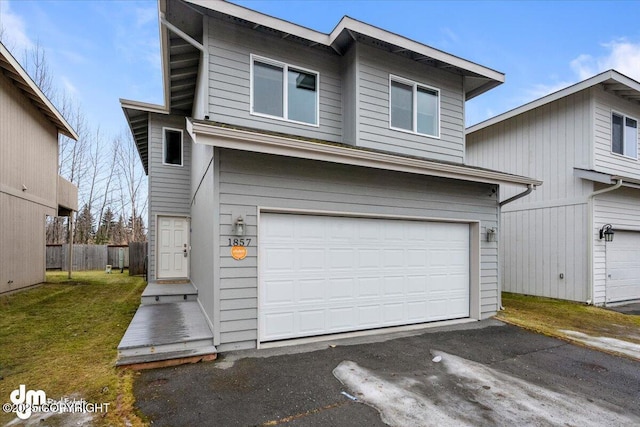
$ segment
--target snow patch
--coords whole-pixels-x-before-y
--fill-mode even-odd
[[[439,351],[432,351],[432,355],[441,357],[443,361],[430,367],[438,372],[432,375],[425,373],[420,382],[414,378],[382,375],[362,367],[351,361],[343,361],[333,371],[334,376],[361,401],[377,409],[383,421],[392,426],[414,427],[423,426],[465,426],[488,425],[504,426],[549,425],[595,426],[610,425],[640,425],[640,419],[608,404],[601,405],[568,390],[562,393],[546,389],[472,361]]]
[[[575,340],[590,346],[627,355],[636,359],[640,360],[640,344],[633,343],[617,339],[605,337],[594,337],[580,332],[568,330],[560,330],[560,332]]]

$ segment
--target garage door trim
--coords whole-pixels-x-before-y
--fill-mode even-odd
[[[425,222],[451,223],[468,224],[469,230],[469,319],[480,320],[481,316],[481,307],[480,288],[481,276],[480,267],[481,229],[479,220],[469,219],[457,219],[433,217],[379,214],[371,213],[338,211],[279,208],[267,207],[258,207],[257,214],[257,235],[260,236],[261,214],[284,214],[337,217],[394,220]],[[261,323],[260,306],[263,278],[260,259],[257,266],[258,283],[257,292],[258,326],[258,332],[257,347],[260,348],[261,338]],[[349,333],[358,333],[357,330]],[[309,339],[313,337],[300,338]]]

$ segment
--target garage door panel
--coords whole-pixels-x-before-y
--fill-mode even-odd
[[[469,225],[396,220],[275,214],[262,214],[260,228],[260,341],[266,341],[424,322],[446,318],[469,317]],[[293,233],[286,235],[285,224]]]

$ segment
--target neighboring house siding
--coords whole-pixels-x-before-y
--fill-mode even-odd
[[[58,178],[58,153],[57,130],[31,102],[0,72],[0,219],[0,293],[6,292],[43,282],[45,278],[45,217],[57,215],[56,193]]]
[[[149,203],[148,238],[150,248],[154,248],[150,253],[148,270],[150,280],[154,280],[156,276],[156,224],[158,215],[172,215],[188,217],[190,215],[191,185],[191,141],[187,132],[183,130],[183,166],[163,165],[163,127],[179,129],[184,129],[185,123],[185,118],[180,116],[167,116],[155,114],[150,114],[149,123],[150,134],[149,141]]]
[[[295,42],[226,23],[210,17],[208,40],[210,85],[209,98],[210,119],[229,124],[337,142],[342,142],[342,89],[340,71],[340,56],[319,48],[309,48]],[[319,72],[319,126],[304,125],[250,114],[250,78],[251,54],[257,55],[292,65]]]
[[[583,91],[467,135],[467,160],[469,164],[540,179],[545,183],[529,195],[503,207],[499,236],[501,248],[502,282],[505,291],[583,301],[588,298],[588,241],[586,235],[588,216],[587,197],[593,189],[593,184],[573,176],[573,167],[588,167],[590,157],[591,123],[591,104],[589,92]],[[501,188],[501,199],[505,200],[523,190],[518,188],[505,186]]]
[[[593,239],[594,243],[593,256],[594,262],[593,266],[594,282],[594,304],[605,304],[607,278],[606,273],[606,243],[599,239],[599,231],[604,224],[612,224],[615,231],[629,230],[640,232],[640,189],[622,188],[617,190],[596,196],[593,203]],[[596,189],[608,187],[599,184]]]
[[[215,160],[213,156],[214,151],[213,147],[193,143],[192,155],[191,180],[191,193],[193,200],[191,207],[191,264],[190,277],[192,282],[198,290],[198,298],[209,319],[214,319],[215,313],[213,309],[214,301],[213,289],[214,259],[214,224],[218,223],[218,214],[215,209],[214,190],[214,176]]]
[[[221,310],[219,324],[214,324],[220,351],[254,347],[257,339],[258,280],[257,239],[258,211],[259,207],[402,216],[472,220],[480,220],[482,229],[496,226],[498,210],[492,185],[471,183],[313,161],[221,149],[218,153],[219,165],[219,187],[214,195],[220,199],[220,222],[219,235],[220,261],[215,280],[215,287]],[[496,313],[498,297],[497,274],[497,244],[482,241],[481,256],[481,317],[486,318]],[[233,260],[229,253],[228,240],[232,235],[232,225],[237,215],[242,215],[248,227],[246,237],[252,239],[247,258],[240,262]]]
[[[592,91],[594,95],[595,102],[594,149],[594,162],[595,170],[614,175],[622,175],[629,178],[640,179],[640,156],[636,152],[638,158],[635,159],[612,153],[612,136],[611,127],[612,121],[611,116],[614,111],[631,117],[635,119],[640,123],[640,106],[606,92],[599,87],[593,87]],[[640,126],[638,126],[638,132],[640,132]]]
[[[358,71],[358,102],[359,138],[357,145],[402,154],[462,163],[464,159],[465,142],[464,137],[464,103],[462,77],[406,59],[385,51],[357,44],[356,50]],[[390,129],[389,88],[389,74],[439,89],[440,93],[440,138],[436,138]]]

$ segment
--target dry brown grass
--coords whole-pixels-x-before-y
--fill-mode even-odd
[[[0,393],[0,403],[9,403],[9,394],[21,384],[25,384],[27,389],[39,389],[45,391],[48,397],[58,401],[61,397],[78,396],[91,403],[110,403],[109,409],[105,416],[95,416],[95,425],[144,425],[143,421],[135,414],[132,386],[135,373],[116,369],[114,365],[117,354],[117,346],[139,304],[144,282],[141,278],[118,273],[109,275],[96,271],[74,273],[71,281],[67,280],[66,273],[52,273],[47,275],[48,282],[40,287],[0,298]],[[13,419],[13,415],[0,413],[0,425]]]
[[[568,301],[506,293],[503,293],[502,299],[505,310],[498,313],[497,318],[515,325],[550,336],[566,339],[572,339],[559,331],[564,330],[570,330],[598,337],[608,337],[640,344],[640,316],[634,315],[626,315],[602,308]]]

